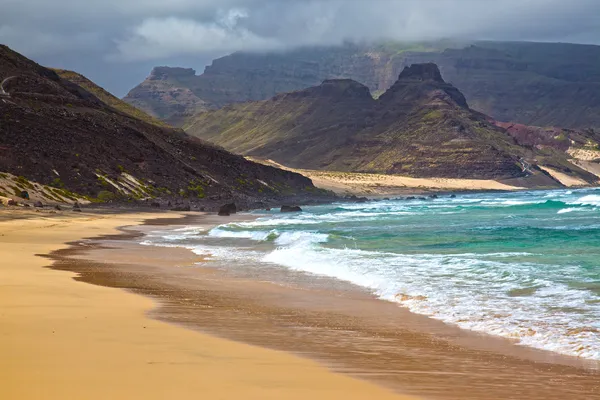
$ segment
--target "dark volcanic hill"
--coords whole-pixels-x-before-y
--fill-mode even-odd
[[[23,182],[32,181],[52,186],[64,192],[69,191],[88,196],[91,200],[112,199],[171,198],[179,202],[183,199],[196,202],[223,201],[233,199],[247,203],[264,200],[317,193],[310,180],[300,175],[254,163],[196,138],[189,137],[185,132],[161,126],[146,115],[148,122],[133,117],[141,112],[132,109],[79,75],[62,71],[60,75],[39,65],[4,46],[0,46],[0,81],[10,77],[3,86],[7,93],[0,96],[0,171],[22,177]],[[72,77],[77,83],[85,79],[86,88],[100,94],[109,105],[87,90],[63,77]]]
[[[416,64],[404,69],[393,86],[376,100],[371,97],[367,87],[353,80],[327,80],[318,86],[295,92],[278,95],[271,100],[239,104],[196,115],[191,124],[185,127],[188,133],[219,144],[233,152],[272,160],[296,168],[395,174],[426,177],[506,179],[521,177],[527,174],[524,165],[542,162],[562,171],[570,171],[590,182],[596,182],[598,178],[568,163],[565,152],[551,152],[544,156],[536,148],[521,146],[504,128],[496,126],[490,118],[470,109],[465,98],[459,90],[443,80],[436,64]]]
[[[258,54],[237,53],[215,60],[200,76],[190,69],[160,67],[155,69],[148,78],[125,97],[126,101],[155,116],[180,126],[186,118],[198,111],[219,108],[231,103],[268,99],[279,93],[294,91],[314,86],[328,79],[352,79],[366,85],[376,97],[392,86],[403,68],[414,63],[434,62],[438,65],[445,79],[463,92],[472,108],[498,120],[540,126],[561,126],[567,128],[600,128],[600,46],[557,43],[498,42],[475,42],[468,45],[447,42],[415,43],[386,42],[369,45],[348,44],[343,46],[306,48],[285,52]]]

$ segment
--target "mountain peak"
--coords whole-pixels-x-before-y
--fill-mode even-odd
[[[409,67],[405,67],[398,79],[384,94],[379,97],[379,101],[383,104],[398,104],[398,102],[404,102],[408,104],[428,98],[433,102],[433,99],[451,101],[464,108],[469,108],[465,96],[454,86],[444,81],[437,65],[433,63],[424,63],[422,64],[413,64]]]
[[[413,64],[409,66],[404,68],[404,69],[399,76],[399,80],[414,80],[425,81],[432,80],[438,82],[444,82],[439,69],[435,63],[424,63],[420,64]]]

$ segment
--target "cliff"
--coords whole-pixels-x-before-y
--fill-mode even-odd
[[[304,48],[286,52],[259,54],[237,53],[215,60],[201,75],[191,74],[189,69],[182,77],[180,69],[161,69],[161,79],[157,80],[154,73],[126,96],[125,100],[155,116],[181,126],[190,115],[206,109],[215,109],[233,103],[268,99],[279,93],[294,91],[317,85],[327,79],[352,79],[367,86],[375,98],[391,87],[404,67],[416,63],[432,62],[437,64],[446,80],[462,91],[473,109],[492,116],[495,120],[541,126],[561,126],[567,128],[581,128],[600,127],[600,74],[596,66],[600,64],[600,46],[554,43],[500,42],[477,42],[469,44],[442,42],[414,43],[384,42],[370,44]]]

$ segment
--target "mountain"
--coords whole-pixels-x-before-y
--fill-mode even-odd
[[[122,100],[113,95],[85,77],[84,76],[73,71],[61,69],[54,69],[55,72],[63,79],[71,82],[83,88],[94,95],[100,100],[107,105],[133,117],[157,126],[164,127],[169,127],[169,125],[157,118],[153,117]]]
[[[279,93],[300,90],[317,85],[327,79],[352,79],[366,85],[375,98],[391,87],[403,68],[414,63],[434,62],[438,65],[446,80],[461,90],[473,108],[500,121],[542,126],[554,125],[569,128],[600,127],[600,46],[556,43],[491,42],[456,43],[445,41],[417,43],[385,42],[370,44],[346,44],[342,46],[302,48],[285,52],[261,53],[235,53],[216,60],[199,76],[191,69],[161,67],[155,69],[145,81],[130,91],[124,100],[154,116],[179,126],[185,123],[185,119],[199,111],[219,108],[231,103],[268,99]]]
[[[588,182],[596,182],[598,178],[567,162],[567,153],[553,150],[545,155],[534,149],[522,146],[503,128],[499,127],[488,117],[470,109],[464,96],[456,87],[444,81],[437,66],[431,63],[413,65],[404,69],[395,84],[377,99],[371,97],[368,87],[352,80],[326,80],[320,85],[299,91],[278,95],[269,100],[231,105],[221,109],[197,114],[185,129],[190,134],[219,144],[233,152],[274,161],[295,168],[393,174],[421,177],[504,179],[518,178],[526,175],[527,164],[535,164],[534,158],[539,156],[554,168],[564,171],[570,171]]]
[[[254,163],[196,138],[190,137],[182,131],[166,127],[126,105],[78,74],[63,71],[59,73],[39,65],[4,46],[0,46],[0,80],[3,84],[0,93],[0,171],[19,177],[20,187],[0,188],[1,192],[16,192],[34,186],[31,181],[51,187],[53,192],[67,198],[84,196],[91,201],[153,199],[169,199],[175,203],[188,202],[206,204],[234,200],[243,204],[302,196],[319,196],[321,192],[312,185],[310,180],[300,175]]]

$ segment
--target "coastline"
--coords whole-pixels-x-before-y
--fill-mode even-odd
[[[90,244],[86,237],[118,234],[120,226],[142,224],[145,220],[167,216],[174,218],[182,214],[134,213],[108,214],[53,214],[14,211],[3,213],[0,219],[0,252],[3,260],[0,270],[0,355],[0,371],[6,382],[0,386],[0,397],[10,399],[50,399],[83,398],[87,399],[126,398],[160,399],[169,398],[236,398],[277,399],[332,398],[365,399],[374,397],[386,399],[408,399],[367,382],[332,372],[315,362],[289,354],[231,341],[189,330],[148,317],[158,305],[154,300],[125,291],[97,285],[82,284],[76,280],[77,274],[72,272],[59,272],[46,268],[51,262],[39,256],[68,247],[67,243],[76,243],[84,248]],[[185,253],[189,263],[190,255]]]
[[[513,398],[516,389],[521,396],[532,399],[587,398],[600,394],[597,371],[586,369],[586,363],[578,359],[514,345],[507,340],[462,330],[412,313],[393,304],[378,300],[363,291],[309,290],[282,286],[254,279],[235,278],[210,265],[200,268],[188,268],[192,263],[204,261],[185,249],[163,248],[140,246],[127,239],[137,236],[152,226],[126,228],[120,237],[106,238],[54,254],[57,269],[75,270],[82,274],[81,280],[94,284],[125,288],[158,300],[160,306],[149,312],[153,318],[240,342],[299,354],[319,361],[335,371],[371,381],[394,390],[414,395],[446,399]],[[204,218],[200,223],[213,227],[210,219]],[[162,220],[161,225],[174,223]]]

